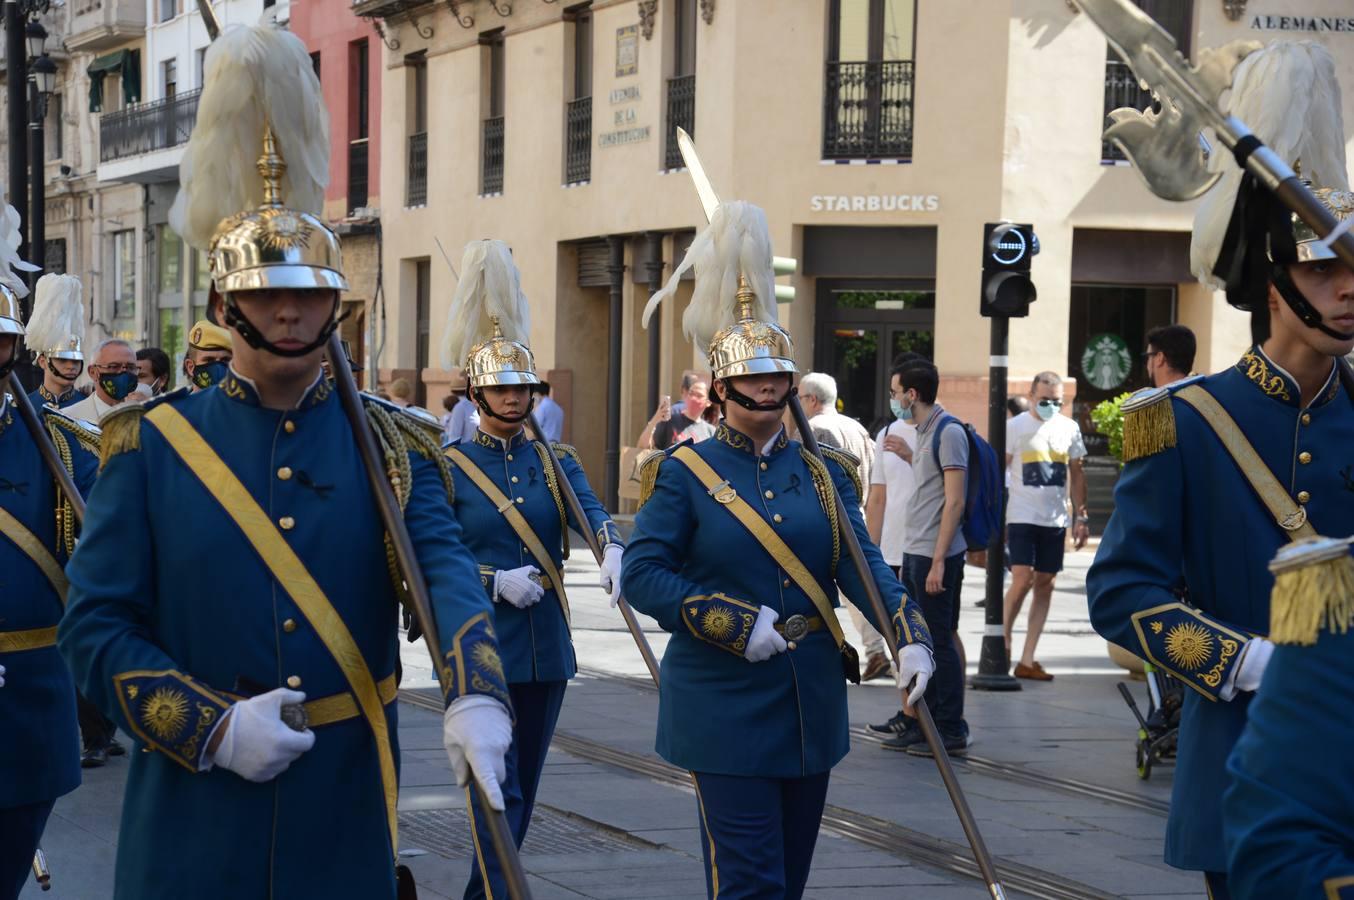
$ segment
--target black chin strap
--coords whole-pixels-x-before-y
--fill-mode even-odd
[[[498,414],[491,409],[484,396],[484,392],[482,388],[471,389],[471,395],[482,412],[492,418],[510,424],[520,424],[528,419],[534,407],[535,394],[531,393],[526,410],[522,414],[510,417]]]
[[[52,375],[62,381],[73,384],[84,370],[84,362],[80,360],[80,368],[74,376],[67,377],[58,371],[55,367],[52,359],[48,357],[47,364],[47,368]]]
[[[1274,265],[1270,277],[1281,296],[1293,312],[1305,326],[1316,329],[1333,338],[1340,341],[1354,340],[1354,334],[1338,332],[1324,323],[1321,315],[1304,296],[1293,281],[1286,267],[1281,265]]]
[[[719,379],[725,387],[726,401],[731,400],[747,410],[754,411],[781,411],[785,409],[791,397],[797,395],[799,389],[792,383],[790,388],[780,401],[772,403],[760,403],[735,388],[731,378]]]
[[[232,295],[228,294],[224,297],[225,313],[225,327],[234,329],[250,347],[284,357],[299,357],[307,355],[325,345],[329,338],[351,311],[336,316],[340,303],[338,293],[336,290],[328,323],[314,340],[300,348],[284,350],[266,340],[261,333],[236,305]]]

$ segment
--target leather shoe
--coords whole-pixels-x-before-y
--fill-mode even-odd
[[[116,739],[111,739],[107,747],[107,752],[110,757],[116,757],[125,756],[127,753],[126,747]]]
[[[1052,681],[1054,676],[1046,672],[1038,661],[1029,666],[1022,663],[1017,663],[1014,670],[1015,677],[1023,679],[1041,681]]]
[[[890,664],[888,658],[880,651],[869,655],[864,669],[862,673],[862,681],[870,681],[887,676],[890,670]]]
[[[107,764],[108,760],[108,750],[104,747],[88,747],[83,750],[81,757],[81,767],[86,769],[101,767]]]

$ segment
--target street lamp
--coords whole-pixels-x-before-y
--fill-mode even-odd
[[[35,20],[27,23],[24,33],[28,51],[28,58],[34,60],[44,55],[46,40],[49,34],[40,21]]]
[[[29,143],[31,203],[28,233],[30,252],[30,261],[39,266],[46,268],[45,237],[45,119],[49,98],[55,92],[57,68],[51,57],[42,52],[29,66],[29,80],[32,87],[29,106]],[[31,23],[27,31],[30,49],[42,50],[47,33],[37,22]]]
[[[35,121],[41,122],[45,115],[47,103],[55,91],[57,75],[57,66],[50,56],[44,54],[36,59],[30,70],[30,77],[36,88],[41,101],[39,113],[33,117]]]

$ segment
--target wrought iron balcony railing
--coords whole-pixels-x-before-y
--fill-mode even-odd
[[[569,102],[566,108],[566,135],[565,184],[578,184],[590,181],[591,165],[592,108],[591,97],[582,97]]]
[[[827,61],[825,75],[825,100],[822,155],[824,159],[910,159],[912,154],[913,130],[914,63],[910,61],[875,61],[858,62]]]
[[[426,206],[427,201],[427,132],[414,133],[408,137],[408,146],[406,194],[406,207]]]
[[[486,118],[483,122],[482,151],[482,166],[480,192],[483,195],[502,193],[504,186],[504,116]]]
[[[1146,111],[1153,103],[1151,92],[1142,89],[1138,78],[1126,63],[1118,59],[1109,59],[1106,63],[1104,91],[1105,128],[1109,125],[1108,114],[1115,109],[1129,107]],[[1112,142],[1102,140],[1102,151],[1101,158],[1103,162],[1121,161],[1127,158]]]
[[[170,148],[186,143],[193,129],[201,89],[103,114],[100,118],[100,161],[104,163]]]
[[[679,126],[694,136],[694,120],[696,93],[695,75],[685,75],[667,79],[667,115],[665,153],[665,169],[681,169],[684,165],[677,142],[676,130]]]

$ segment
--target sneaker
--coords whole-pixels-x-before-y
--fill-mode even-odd
[[[950,735],[942,735],[942,741],[946,753],[952,756],[965,754],[971,742],[969,736],[965,735],[954,736]],[[930,747],[919,733],[919,741],[910,745],[905,748],[908,754],[920,757],[933,758],[933,754]]]
[[[913,720],[903,731],[883,741],[880,745],[887,750],[912,752],[911,748],[919,744],[924,745],[925,739],[919,726]]]
[[[881,652],[870,653],[867,659],[866,665],[862,673],[862,681],[866,682],[887,676],[890,671],[890,663],[887,657]]]
[[[907,718],[900,709],[896,714],[883,724],[867,724],[867,728],[872,731],[880,734],[893,735],[899,734],[906,730],[911,720]]]
[[[1040,681],[1050,681],[1054,680],[1054,676],[1046,672],[1040,663],[1036,661],[1032,665],[1027,666],[1022,663],[1017,663],[1014,670],[1014,674],[1016,678]]]
[[[111,739],[106,749],[109,756],[114,757],[125,756],[127,752],[126,747],[116,739]]]
[[[106,747],[99,746],[97,747],[88,747],[83,750],[80,764],[83,769],[102,767],[108,763],[108,751]]]

